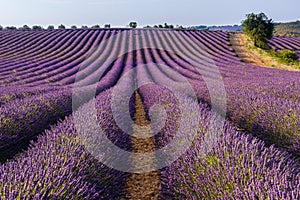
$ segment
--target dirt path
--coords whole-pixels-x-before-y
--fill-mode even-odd
[[[158,199],[160,188],[160,175],[158,170],[153,172],[138,174],[131,174],[126,184],[127,188],[127,191],[129,195],[128,199],[141,200],[151,200]],[[146,115],[142,101],[140,95],[136,92],[135,96],[136,98],[136,108],[135,119],[136,126],[133,127],[134,133],[131,140],[133,146],[134,152],[141,153],[152,152],[155,150],[155,142],[153,136],[152,138],[151,130],[150,126],[146,126],[150,124],[146,117]],[[143,166],[144,169],[149,168],[155,166],[155,157],[154,153],[146,159],[146,166]],[[139,159],[133,157],[133,164],[136,166],[140,161]]]
[[[232,45],[232,47],[235,51],[238,56],[238,57],[242,59],[242,61],[253,64],[254,65],[260,66],[267,67],[265,63],[262,61],[253,53],[247,48],[247,44],[245,44],[245,40],[243,39],[243,35],[240,33],[235,33],[237,34],[232,34],[230,38],[230,42]]]

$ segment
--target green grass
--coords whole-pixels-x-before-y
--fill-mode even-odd
[[[243,34],[243,38],[245,43],[250,51],[257,55],[260,60],[267,66],[282,69],[298,71],[300,70],[300,63],[295,56],[296,52],[289,50],[283,50],[279,52],[274,51],[276,50],[266,49],[262,49],[254,46],[254,45],[250,38],[244,35]]]

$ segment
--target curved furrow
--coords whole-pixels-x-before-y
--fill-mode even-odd
[[[22,77],[22,82],[26,83],[24,84],[29,84],[34,82],[38,84],[38,82],[43,79],[39,79],[41,74],[45,74],[47,78],[43,80],[43,82],[49,80],[49,78],[53,77],[67,69],[73,67],[72,62],[83,57],[84,51],[84,47],[89,40],[89,39],[93,40],[96,36],[97,34],[92,32],[90,32],[86,34],[83,34],[81,38],[80,36],[70,46],[71,50],[61,58],[61,61],[56,64],[52,65],[49,65],[49,67],[37,67],[34,72],[33,76],[30,76],[28,79],[26,78],[27,74]]]
[[[38,41],[40,37],[47,34],[46,32],[42,31],[31,31],[27,33],[29,34],[24,34],[28,32],[26,32],[22,35],[21,35],[13,41],[9,42],[5,47],[1,48],[0,53],[5,54],[12,54],[13,56],[17,56],[18,54],[18,50],[21,49],[22,49],[30,44],[33,44],[33,41]]]
[[[296,48],[293,44],[292,45],[290,41],[287,41],[278,37],[276,37],[272,40],[277,43],[278,43],[285,49],[289,49],[294,50],[299,48],[297,46]]]
[[[207,39],[206,40],[210,43],[215,46],[216,49],[223,53],[235,56],[234,52],[230,51],[229,49],[230,41],[226,40],[221,40],[216,36],[215,32],[202,31],[201,34],[204,36],[202,37]],[[200,34],[199,32],[198,35]]]
[[[105,36],[105,32],[103,31],[101,31],[101,32],[94,41],[90,40],[89,40],[88,44],[84,47],[85,51],[86,51],[85,54],[72,63],[66,64],[69,66],[64,66],[65,69],[66,67],[65,71],[62,72],[59,77],[59,84],[64,85],[69,85],[74,83],[76,76],[76,74],[80,68],[82,71],[84,68],[86,68],[84,67],[90,65],[86,63],[91,63],[95,60],[92,60],[90,57],[94,51],[98,46],[103,39],[104,41]],[[70,67],[71,64],[75,66],[74,67]],[[51,82],[53,79],[48,80]],[[88,46],[91,45],[90,47]],[[53,77],[56,78],[58,77]]]
[[[59,35],[61,35],[64,33],[62,32],[58,32],[54,31],[48,34],[44,37],[36,42],[34,46],[29,46],[29,47],[19,51],[19,53],[18,51],[19,56],[15,58],[7,58],[10,59],[14,59],[19,61],[19,63],[25,63],[34,59],[39,58],[41,57],[42,53],[46,53],[44,51],[48,49],[49,51],[54,44],[52,46],[49,44],[52,39],[55,38],[58,42],[60,39]],[[39,57],[35,56],[38,55]]]
[[[19,34],[21,33],[16,31],[11,32],[2,30],[0,30],[0,36],[1,34],[0,41],[0,47],[5,46],[5,44],[11,40],[15,37],[18,37],[18,33]]]
[[[205,51],[201,49],[199,50],[197,45],[198,43],[197,42],[193,43],[194,39],[193,37],[191,38],[187,37],[184,33],[179,33],[176,38],[174,42],[179,46],[183,46],[184,50],[183,52],[189,52],[188,56],[191,58],[191,62],[196,62],[191,64],[198,68],[195,69],[200,70],[200,73],[206,77],[212,77],[216,76],[219,72],[224,76],[238,76],[240,72],[241,68],[240,70],[236,70],[228,66],[238,65],[240,68],[244,66],[250,66],[237,60],[231,59],[226,58],[228,57],[217,58],[213,55],[206,53],[207,59],[210,59],[210,63],[206,66],[204,64],[204,66],[197,64],[197,60],[198,61],[200,57],[199,55],[199,51]]]
[[[78,32],[71,32],[67,34],[65,33],[61,35],[58,37],[54,37],[48,41],[51,43],[47,44],[48,48],[48,51],[40,51],[41,54],[44,55],[47,53],[49,54],[48,57],[52,59],[48,60],[51,62],[56,60],[57,59],[58,59],[65,55],[64,51],[67,50],[72,50],[72,44],[76,41],[83,37],[84,33],[85,32],[82,31]],[[41,60],[46,63],[48,59],[45,61],[45,57],[40,55],[37,55],[36,59],[34,59],[32,60],[37,62]],[[29,65],[29,67],[24,68],[27,70],[32,70],[27,68],[31,68]],[[34,71],[36,68],[37,67],[33,67]],[[21,70],[25,69],[21,67]]]
[[[6,49],[10,49],[11,46],[14,47],[14,45],[18,44],[20,40],[20,36],[21,37],[21,41],[23,41],[29,38],[34,34],[38,34],[35,32],[20,32],[20,34],[14,34],[15,31],[13,31],[9,33],[13,34],[13,36],[8,38],[7,39],[2,45],[0,52],[2,55]],[[23,39],[22,37],[23,35]]]
[[[66,35],[64,34],[58,36],[58,37],[50,39],[46,45],[38,52],[36,53],[43,54],[49,54],[46,56],[38,56],[36,61],[38,62],[36,63],[31,63],[28,65],[23,66],[25,65],[20,64],[19,68],[14,66],[16,65],[8,66],[10,70],[14,70],[12,69],[17,68],[19,72],[19,70],[30,70],[28,71],[34,70],[34,68],[38,65],[36,64],[41,64],[49,62],[52,60],[53,60],[63,53],[61,51],[62,48],[70,48],[70,46],[69,44],[77,37],[72,37],[74,38],[70,40],[68,39],[75,35],[76,35],[74,31],[74,34],[71,33]],[[59,53],[55,54],[55,51]],[[2,72],[3,73],[6,71]]]
[[[210,55],[202,51],[199,51],[199,48],[193,44],[189,43],[186,41],[191,39],[190,38],[186,38],[187,36],[183,34],[170,32],[170,34],[166,34],[164,35],[170,39],[170,40],[174,42],[176,48],[178,48],[178,52],[183,55],[181,56],[187,57],[183,59],[188,59],[188,62],[198,70],[202,75],[203,76],[212,78],[215,77],[217,68],[216,70],[215,68],[216,64],[213,60]],[[204,58],[205,59],[205,63],[203,65],[203,63]]]
[[[76,72],[76,80],[77,82],[85,78],[89,75],[93,73],[101,64],[102,63],[98,60],[101,59],[104,63],[104,60],[108,57],[113,45],[114,44],[110,43],[107,44],[108,46],[103,45],[102,43],[106,43],[105,42],[113,33],[114,35],[114,30],[113,32],[107,31],[109,32],[105,32],[105,34],[99,45],[87,56],[85,61],[79,66],[80,68],[80,72],[79,70],[77,74]]]
[[[298,50],[300,49],[300,45],[287,38],[286,38],[277,37],[273,39],[277,42],[278,41],[280,43],[282,43],[287,47],[292,50]]]
[[[47,38],[49,38],[49,34],[47,32],[43,32],[43,34],[41,34],[38,36],[32,36],[28,39],[29,40],[24,42],[25,44],[20,47],[16,48],[13,48],[7,51],[5,58],[5,59],[10,60],[22,61],[25,56],[28,55],[29,57],[30,53],[31,50],[34,49],[38,48],[40,43],[42,42]],[[5,64],[4,62],[3,64]],[[53,33],[54,35],[54,32]]]
[[[223,49],[222,50],[222,46],[215,44],[211,43],[211,41],[204,39],[206,37],[203,37],[200,33],[196,33],[192,32],[191,33],[187,32],[186,34],[190,37],[195,39],[195,42],[201,45],[204,45],[205,50],[211,54],[214,58],[218,58],[218,61],[224,60],[227,61],[235,61],[240,62],[240,60],[236,55],[236,54],[228,50],[228,52]],[[220,59],[222,60],[219,60]]]
[[[201,74],[188,62],[184,59],[180,57],[181,56],[176,54],[176,48],[175,50],[171,44],[170,46],[170,43],[167,38],[163,38],[163,37],[160,32],[156,32],[154,37],[154,41],[158,40],[157,43],[161,43],[165,49],[168,49],[168,51],[159,51],[160,56],[165,60],[167,64],[180,73],[185,76],[192,79],[201,79]]]
[[[153,58],[154,58],[153,62],[155,67],[153,68],[167,68],[171,67],[173,70],[180,71],[180,66],[176,65],[176,63],[172,62],[171,62],[167,59],[169,58],[165,56],[166,53],[162,50],[154,49],[152,48],[148,51],[150,51]],[[168,78],[176,81],[178,77],[171,73],[165,73],[164,71],[162,72],[166,74],[164,75],[168,77]],[[156,41],[157,35],[154,35],[154,37],[150,39],[153,43],[154,47],[159,45],[157,45],[159,41]],[[176,58],[179,59],[181,58]],[[164,45],[163,46],[164,48]]]
[[[98,80],[102,78],[103,75],[111,69],[114,64],[117,60],[115,59],[121,59],[119,58],[118,58],[118,54],[121,50],[118,45],[121,43],[121,39],[120,35],[114,35],[115,31],[113,31],[112,34],[112,39],[107,39],[111,42],[108,43],[107,44],[105,40],[103,45],[100,44],[95,53],[93,53],[91,58],[94,56],[98,57],[97,58],[94,62],[90,63],[88,59],[86,63],[83,64],[89,64],[87,66],[83,66],[80,71],[76,74],[76,82],[73,86],[84,86],[93,84],[98,82]],[[125,44],[124,42],[121,44]]]
[[[270,47],[274,50],[280,50],[285,48],[280,44],[279,44],[276,42],[272,40],[269,40],[268,42]]]
[[[90,54],[97,46],[103,38],[104,37],[104,33],[102,32],[97,34],[95,33],[92,37],[94,38],[90,38],[80,51],[80,54],[76,55],[75,59],[60,67],[56,70],[54,76],[48,78],[47,81],[52,82],[57,82],[61,85],[66,85],[74,83],[75,79],[75,75],[78,71],[81,66],[81,65],[87,58]]]
[[[40,47],[39,50],[35,50],[33,47],[32,51],[31,49],[32,53],[36,53],[37,52],[41,53],[40,49],[44,50],[48,50],[44,47],[47,47],[49,49],[53,48],[53,47],[55,44],[55,39],[60,41],[62,40],[63,32],[59,31],[53,31],[52,34],[49,35],[52,36],[52,39],[46,40],[42,45],[43,45],[41,49]],[[18,61],[23,62],[23,60],[28,61],[26,60],[31,59],[27,56],[22,54],[23,55],[19,55],[19,57]],[[5,66],[9,67],[10,63],[13,60],[8,59],[6,64],[4,63],[3,62],[3,66]],[[41,39],[44,40],[44,39],[45,38]],[[26,51],[25,54],[27,53]],[[18,64],[20,63],[15,63]],[[30,51],[29,52],[30,54]]]
[[[31,67],[24,71],[20,71],[19,74],[21,75],[17,76],[13,76],[11,80],[17,84],[14,80],[18,79],[21,80],[21,83],[25,83],[27,77],[28,78],[32,80],[33,76],[34,77],[42,75],[42,76],[46,76],[48,74],[44,74],[51,71],[51,69],[54,70],[57,65],[62,64],[67,64],[66,59],[70,59],[69,58],[72,54],[73,53],[78,53],[76,49],[73,47],[77,47],[78,41],[81,41],[82,37],[87,36],[83,34],[85,33],[83,32],[77,37],[72,37],[73,39],[67,41],[67,43],[63,43],[63,44],[62,48],[67,47],[65,48],[71,50],[66,54],[64,54],[65,49],[64,48],[62,52],[58,50],[58,53],[54,56],[58,58],[53,60],[52,60],[41,65],[39,65],[35,67]],[[10,79],[6,79],[7,82]]]

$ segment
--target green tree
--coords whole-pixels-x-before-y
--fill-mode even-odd
[[[252,13],[246,15],[246,20],[242,21],[243,31],[244,33],[250,37],[253,41],[255,46],[259,47],[260,48],[268,48],[267,40],[272,38],[273,33],[274,29],[274,24],[271,19],[267,19],[269,18],[263,13],[256,14]]]
[[[43,30],[43,27],[42,26],[34,25],[32,28],[32,30]]]
[[[83,26],[80,28],[86,29],[89,27],[85,25],[81,25]]]
[[[100,28],[100,25],[96,24],[98,25],[93,25],[91,28],[97,29]]]
[[[17,27],[13,26],[9,26],[5,27],[5,30],[17,30]]]
[[[54,26],[53,25],[49,25],[47,29],[49,30],[53,30],[54,28]]]
[[[77,26],[73,25],[72,24],[71,29],[77,29]]]
[[[0,24],[0,30],[3,30],[3,28]]]
[[[109,24],[105,24],[104,27],[107,28],[111,28],[111,25]]]
[[[129,25],[131,28],[136,28],[137,26],[137,22],[130,22]]]
[[[23,26],[18,29],[20,30],[31,30],[31,28],[27,25],[23,25]]]
[[[65,26],[62,24],[58,26],[58,29],[65,29]]]

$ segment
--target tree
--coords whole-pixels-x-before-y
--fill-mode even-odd
[[[54,26],[53,25],[49,25],[47,29],[49,30],[53,30],[54,28]]]
[[[20,30],[31,30],[31,28],[27,25],[23,25],[23,26],[18,29]]]
[[[72,24],[71,29],[77,29],[77,26],[73,25]]]
[[[106,28],[110,28],[112,26],[109,24],[105,24],[104,27]]]
[[[65,26],[62,24],[58,26],[58,29],[65,29]]]
[[[17,27],[13,26],[9,26],[5,27],[5,30],[17,30]]]
[[[34,25],[32,28],[32,30],[43,30],[42,26]]]
[[[100,25],[95,25],[90,28],[92,28],[96,29],[100,28]]]
[[[272,21],[272,19],[268,19],[268,18],[264,13],[254,14],[255,13],[251,13],[246,15],[246,20],[242,21],[243,31],[246,35],[247,35],[253,40],[254,44],[254,46],[256,46],[260,48],[268,48],[267,40],[272,38],[273,33],[274,29],[274,24]]]
[[[131,28],[136,28],[137,26],[137,22],[130,22],[129,25]]]
[[[0,30],[3,30],[3,28],[0,24]]]
[[[83,26],[80,28],[86,29],[89,27],[85,25],[81,25]]]

